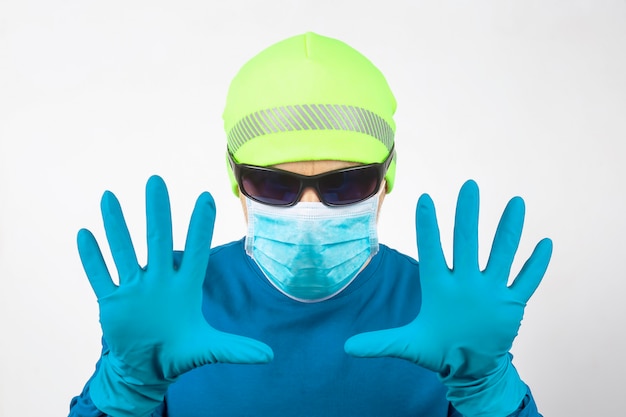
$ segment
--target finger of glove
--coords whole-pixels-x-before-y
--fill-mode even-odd
[[[80,229],[77,235],[77,243],[80,259],[91,286],[98,299],[105,297],[113,292],[117,288],[112,280],[99,246],[93,234],[88,229]]]
[[[215,204],[213,198],[208,192],[204,192],[199,197],[196,202],[191,218],[188,230],[183,258],[181,266],[181,270],[203,279],[208,264],[215,219]]]
[[[455,217],[453,250],[453,269],[471,271],[478,270],[478,226],[479,204],[479,192],[477,184],[474,181],[470,180],[463,184],[458,197]]]
[[[344,347],[345,352],[352,356],[364,358],[391,357],[406,359],[416,363],[419,363],[419,356],[415,345],[417,335],[409,334],[404,327],[361,333],[351,337],[345,342]]]
[[[424,271],[429,269],[436,270],[448,269],[443,251],[441,246],[440,235],[434,204],[432,200],[428,194],[423,194],[418,201],[416,212],[416,229],[418,253],[420,264],[420,270]]]
[[[167,188],[162,178],[157,175],[150,177],[146,185],[146,209],[147,231],[148,267],[149,269],[166,270],[173,268],[173,242],[170,203]]]
[[[551,239],[545,238],[537,244],[533,252],[522,268],[518,275],[511,286],[511,290],[515,292],[519,299],[525,303],[529,300],[539,285],[548,267],[552,253],[553,246]]]
[[[113,193],[106,191],[103,195],[101,202],[101,208],[105,230],[112,256],[118,272],[120,284],[125,283],[135,276],[139,267],[130,235],[119,202]]]
[[[507,282],[511,267],[520,242],[524,221],[525,207],[523,199],[516,197],[509,201],[498,224],[486,269],[489,275]]]

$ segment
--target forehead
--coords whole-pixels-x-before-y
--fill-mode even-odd
[[[320,161],[304,161],[290,162],[273,165],[276,168],[308,176],[320,174],[326,172],[349,167],[357,166],[362,164],[355,162],[332,160],[322,160]]]

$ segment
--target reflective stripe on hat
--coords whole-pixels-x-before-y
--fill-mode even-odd
[[[271,109],[261,110],[248,115],[239,120],[227,134],[229,150],[234,153],[248,141],[256,137],[274,133],[298,130],[331,130],[360,132],[378,139],[390,151],[393,145],[394,133],[390,125],[380,116],[366,109],[348,105],[315,104],[311,105],[295,105],[275,107]]]

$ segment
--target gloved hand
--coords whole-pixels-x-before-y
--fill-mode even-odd
[[[422,304],[420,312],[412,322],[402,327],[365,333],[351,337],[345,344],[346,353],[359,357],[396,357],[406,359],[437,373],[448,388],[448,398],[459,412],[466,416],[507,416],[518,408],[528,390],[511,364],[509,351],[517,334],[526,304],[538,286],[547,268],[552,250],[552,242],[548,239],[541,240],[512,284],[507,285],[512,263],[520,240],[525,210],[523,200],[517,197],[510,200],[499,223],[486,269],[480,271],[478,261],[478,221],[479,201],[478,186],[471,180],[463,185],[458,198],[454,231],[453,256],[453,269],[448,268],[441,246],[439,232],[433,203],[429,195],[422,195],[417,206],[416,215],[419,264],[422,293]]]
[[[119,286],[113,282],[94,236],[85,228],[78,232],[78,248],[82,263],[100,305],[100,322],[108,349],[103,352],[99,368],[90,383],[90,391],[93,402],[103,412],[118,417],[147,415],[162,402],[168,386],[182,374],[196,367],[213,363],[264,363],[272,360],[273,354],[270,348],[263,343],[247,338],[218,331],[206,322],[201,310],[203,283],[207,268],[215,214],[215,207],[211,194],[204,192],[198,199],[191,218],[183,257],[179,266],[174,266],[170,206],[166,187],[161,177],[153,176],[147,181],[146,192],[148,265],[140,268],[118,200],[111,192],[104,192],[101,205],[106,234],[119,277]]]

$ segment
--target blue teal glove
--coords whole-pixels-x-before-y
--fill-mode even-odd
[[[90,383],[92,401],[103,412],[118,417],[147,415],[162,402],[168,386],[182,374],[196,367],[213,363],[264,363],[272,360],[273,354],[270,348],[262,343],[251,339],[218,331],[206,322],[201,309],[203,284],[208,263],[215,215],[215,205],[209,193],[204,193],[198,198],[190,223],[183,258],[179,266],[174,266],[170,206],[166,186],[161,178],[154,176],[149,179],[146,189],[148,264],[144,269],[139,266],[126,224],[118,201],[112,193],[105,191],[101,205],[106,234],[119,277],[119,285],[115,285],[110,276],[95,238],[85,229],[78,231],[78,248],[85,271],[99,302],[101,327],[108,348],[103,354],[99,368]]]
[[[454,232],[454,249],[453,269],[448,268],[441,246],[434,205],[429,195],[423,195],[418,202],[416,213],[417,235],[422,295],[421,311],[412,322],[402,327],[360,334],[352,337],[345,344],[346,353],[359,357],[396,357],[406,359],[437,373],[448,388],[448,398],[459,412],[466,416],[483,416],[504,417],[515,411],[528,391],[511,363],[509,351],[520,326],[526,304],[538,286],[546,270],[551,256],[552,244],[548,238],[540,241],[512,284],[507,285],[512,263],[520,240],[525,210],[523,200],[517,197],[509,201],[498,226],[487,266],[482,272],[478,264],[478,219],[479,203],[478,186],[472,181],[467,181],[461,189],[458,200]]]

